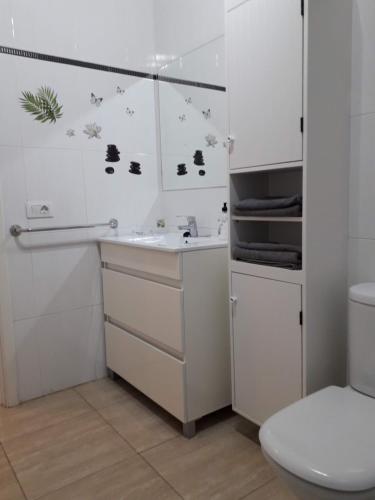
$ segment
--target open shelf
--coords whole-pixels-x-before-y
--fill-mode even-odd
[[[233,215],[232,218],[233,221],[242,222],[272,222],[295,223],[299,223],[303,222],[303,218],[301,217],[263,217],[245,216]]]
[[[258,198],[291,196],[298,195],[302,196],[303,190],[303,170],[301,166],[292,168],[276,169],[238,173],[230,176],[231,204],[231,245],[232,269],[238,272],[288,281],[300,283],[303,271],[299,269],[290,269],[283,267],[281,262],[279,267],[272,263],[268,265],[263,262],[268,256],[256,262],[234,259],[235,255],[240,254],[236,248],[240,242],[251,243],[276,243],[299,246],[302,250],[303,216],[270,216],[242,215],[236,209],[237,203],[248,198]]]

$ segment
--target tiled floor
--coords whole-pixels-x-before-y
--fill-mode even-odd
[[[47,500],[172,500],[176,499],[255,500],[296,500],[278,480],[264,459],[257,443],[257,428],[226,410],[201,420],[198,425],[198,434],[190,441],[181,436],[179,423],[124,382],[104,379],[33,401],[11,409],[0,408],[0,500],[40,499]]]

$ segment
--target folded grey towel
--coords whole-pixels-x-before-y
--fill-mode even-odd
[[[250,250],[238,247],[235,247],[233,251],[233,255],[236,259],[247,260],[252,260],[268,262],[273,262],[289,264],[299,264],[301,261],[301,255],[299,252],[287,251],[280,252],[276,251],[260,250]]]
[[[298,194],[290,196],[284,197],[275,197],[253,198],[244,199],[236,204],[235,207],[238,210],[253,210],[276,209],[285,208],[290,207],[294,205],[302,205],[302,196]]]
[[[275,242],[269,242],[265,243],[257,242],[247,242],[239,241],[236,246],[243,249],[252,250],[259,250],[283,252],[296,252],[300,255],[302,255],[302,247],[297,245],[284,244]]]
[[[292,206],[284,208],[269,209],[253,210],[235,209],[234,214],[240,216],[265,217],[300,217],[302,214],[302,206],[298,204]]]
[[[295,264],[289,263],[275,262],[265,261],[261,261],[250,259],[245,259],[239,258],[236,260],[246,262],[258,265],[262,265],[272,267],[277,267],[285,269],[294,270],[301,270],[302,268],[302,263]]]

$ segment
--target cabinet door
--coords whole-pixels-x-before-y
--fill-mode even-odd
[[[301,286],[267,279],[232,273],[232,293],[237,300],[233,307],[233,322],[232,327],[234,388],[233,401],[234,409],[257,424],[261,424],[270,416],[282,408],[301,398],[302,394],[302,338],[300,321],[301,299]]]
[[[227,54],[229,105],[229,131],[234,140],[229,166],[233,169],[298,161],[302,159],[302,144],[301,121],[303,105],[303,20],[300,0],[251,0],[242,4],[227,14]]]

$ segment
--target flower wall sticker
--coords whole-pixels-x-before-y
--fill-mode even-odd
[[[103,101],[103,98],[101,97],[96,97],[94,93],[91,93],[90,102],[92,104],[98,106],[96,107],[100,107]]]
[[[131,109],[128,106],[125,111],[128,116],[131,117],[134,115],[135,111]]]
[[[73,129],[69,129],[66,131],[66,135],[70,138],[74,137],[75,135],[75,130]]]
[[[57,95],[49,86],[42,86],[37,90],[36,95],[29,91],[23,91],[20,100],[22,108],[33,116],[35,120],[44,123],[48,122],[52,124],[56,123],[57,120],[63,116],[62,110],[63,106],[58,103]]]
[[[207,147],[215,147],[218,142],[216,138],[217,137],[211,134],[207,134],[209,135],[205,136],[206,144]]]
[[[101,139],[100,133],[102,129],[102,127],[98,126],[95,122],[93,123],[87,124],[86,123],[84,131],[82,132],[88,136],[88,139],[96,138],[97,139]]]

